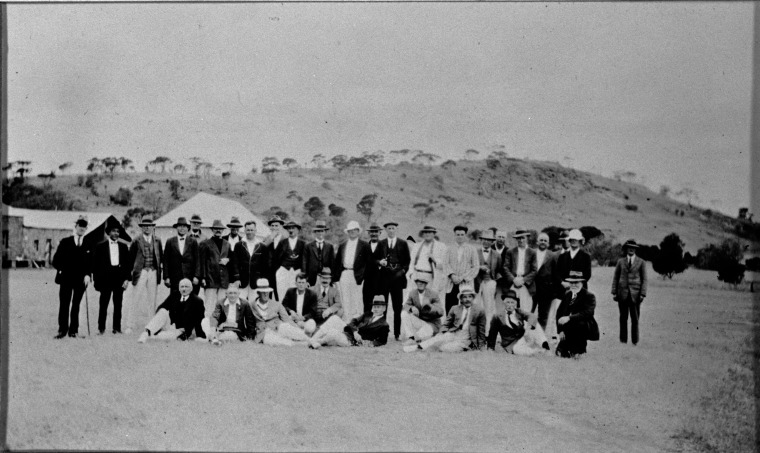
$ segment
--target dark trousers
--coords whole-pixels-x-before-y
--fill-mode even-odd
[[[375,276],[374,278],[367,278],[363,281],[362,290],[362,294],[364,313],[371,312],[374,296],[381,293],[380,289],[379,291],[380,284]]]
[[[98,330],[102,332],[105,330],[108,306],[112,295],[114,307],[113,314],[113,331],[121,331],[122,300],[124,290],[120,287],[108,288],[103,289],[100,293],[98,323]]]
[[[387,305],[390,298],[394,314],[393,318],[394,324],[394,337],[398,338],[400,335],[401,314],[403,302],[403,289],[399,288],[394,288],[392,289],[388,288],[382,293]],[[384,315],[385,317],[387,314],[387,309]]]
[[[494,349],[496,343],[497,335],[501,336],[501,344],[504,349],[511,353],[513,345],[523,336],[525,331],[523,327],[507,327],[498,316],[494,316],[491,321],[487,338],[487,349]]]
[[[537,305],[538,311],[537,315],[539,323],[544,330],[546,329],[551,303],[554,298],[554,295],[551,289],[550,285],[537,283],[536,290],[533,300],[534,306]]]
[[[561,356],[566,357],[576,354],[584,354],[587,350],[588,328],[586,323],[582,321],[575,321],[571,320],[561,326],[558,325],[558,331],[565,333],[565,339],[561,341],[557,346],[557,351]]]
[[[627,342],[627,331],[628,317],[630,312],[631,326],[631,340],[634,345],[638,343],[639,337],[639,329],[638,329],[640,310],[640,304],[633,301],[630,295],[629,295],[626,301],[618,301],[620,316],[620,340],[623,344]]]
[[[73,286],[65,283],[60,285],[59,292],[59,309],[58,322],[59,326],[58,333],[78,334],[79,312],[79,306],[85,290],[84,283]]]
[[[445,308],[446,312],[445,315],[447,316],[451,308],[459,304],[458,293],[459,295],[459,284],[454,284],[451,292],[446,294],[445,301]]]

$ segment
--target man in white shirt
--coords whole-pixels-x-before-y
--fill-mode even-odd
[[[239,229],[243,227],[243,225],[237,216],[232,216],[230,223],[226,225],[230,232],[228,235],[222,237],[229,242],[231,250],[234,250],[235,246],[242,239],[239,233]]]
[[[407,343],[426,340],[437,334],[441,327],[441,320],[444,310],[437,293],[427,288],[431,280],[429,275],[420,273],[415,278],[416,289],[410,291],[407,299],[402,308],[401,315],[401,329],[408,341]]]
[[[213,314],[209,320],[203,319],[204,329],[208,331],[210,339],[212,343],[237,341],[244,341],[248,339],[254,339],[256,335],[256,322],[250,305],[239,298],[239,290],[235,285],[231,285],[227,290],[225,299],[217,303]],[[209,322],[209,328],[205,327],[205,322]]]
[[[108,222],[105,229],[108,236],[107,240],[100,243],[95,247],[93,273],[95,289],[100,292],[98,324],[98,334],[102,335],[105,330],[108,307],[111,298],[113,294],[113,334],[121,333],[122,301],[124,291],[129,285],[131,266],[127,244],[119,241],[120,225],[116,222],[112,223]]]
[[[359,238],[361,227],[357,221],[350,221],[345,230],[349,238],[339,245],[336,257],[334,274],[338,277],[338,281],[344,313],[344,321],[348,322],[364,312],[362,290],[365,270],[371,258],[371,249],[369,244]]]
[[[420,231],[419,235],[423,240],[413,246],[410,253],[411,261],[409,268],[408,277],[410,281],[415,273],[426,273],[430,275],[432,280],[429,286],[432,290],[440,294],[445,294],[448,279],[444,269],[446,260],[446,254],[447,248],[445,244],[435,240],[436,228],[429,226],[424,226]],[[413,288],[414,282],[412,281],[408,286]]]
[[[278,243],[272,258],[272,265],[276,272],[276,280],[277,284],[276,293],[281,301],[288,288],[295,286],[295,280],[296,276],[301,270],[306,244],[304,240],[299,237],[302,226],[294,221],[289,221],[284,227],[288,233],[288,237]]]
[[[312,334],[316,329],[316,321],[315,321],[317,306],[317,295],[308,285],[307,276],[303,273],[298,273],[295,279],[296,285],[294,288],[289,288],[285,293],[282,304],[295,324],[300,328],[308,335]]]
[[[143,325],[153,316],[156,310],[158,284],[161,282],[163,255],[163,248],[161,243],[154,233],[155,227],[152,216],[144,216],[139,224],[143,233],[135,238],[130,247],[130,256],[134,258],[132,265],[132,282],[133,288],[132,295],[127,304],[126,323],[128,332],[136,326]]]
[[[269,270],[269,257],[267,247],[260,241],[256,237],[257,226],[255,221],[247,221],[244,226],[245,235],[236,245],[231,256],[230,263],[230,271],[231,279],[240,289],[240,297],[250,302],[258,295],[255,293],[256,285],[256,281],[260,278],[267,278]]]
[[[455,240],[455,244],[447,248],[445,271],[448,279],[446,289],[445,304],[446,314],[455,305],[458,303],[458,294],[460,285],[464,285],[473,286],[475,277],[477,276],[480,269],[480,265],[476,249],[467,243],[467,236],[468,228],[462,225],[454,226]]]
[[[179,282],[177,292],[172,292],[159,307],[156,313],[148,323],[138,339],[138,343],[145,343],[149,338],[161,340],[188,340],[195,331],[197,341],[206,341],[206,335],[202,325],[204,318],[204,303],[198,296],[192,293],[193,286],[190,280],[186,278]]]

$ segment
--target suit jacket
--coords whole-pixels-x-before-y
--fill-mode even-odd
[[[486,317],[484,309],[478,304],[472,304],[470,308],[471,314],[469,329],[469,334],[471,342],[470,349],[481,349],[486,346],[485,326],[486,322]],[[464,306],[460,304],[451,308],[443,326],[440,332],[455,332],[460,329],[460,325],[462,322],[462,316],[464,312]]]
[[[625,302],[630,294],[633,303],[640,303],[642,298],[646,296],[647,286],[647,279],[646,262],[634,254],[633,264],[629,266],[627,257],[621,258],[617,261],[612,284],[612,293],[618,302]]]
[[[515,278],[518,274],[522,274],[524,280],[524,284],[531,295],[535,295],[535,285],[534,280],[537,270],[535,250],[527,247],[525,251],[524,265],[523,269],[517,269],[518,261],[518,248],[516,247],[507,251],[503,265],[503,288],[507,289],[511,287]]]
[[[339,292],[337,288],[332,286],[329,286],[324,297],[322,295],[322,285],[316,285],[310,288],[317,295],[317,303],[314,318],[318,325],[325,321],[330,316],[334,314],[342,318],[343,314],[342,305]]]
[[[464,248],[461,261],[458,258],[458,245],[449,246],[447,249],[445,272],[447,276],[456,275],[464,279],[461,283],[474,284],[474,279],[478,276],[480,263],[477,250],[471,244],[464,244],[460,247]],[[454,285],[451,279],[447,278],[446,293],[450,293]]]
[[[310,287],[316,284],[318,274],[326,267],[332,269],[334,265],[335,255],[335,250],[334,246],[326,241],[323,242],[323,247],[321,253],[318,248],[316,240],[305,245],[302,263],[301,270],[306,273]]]
[[[558,288],[562,288],[562,293],[565,289],[561,286],[561,282],[568,276],[571,270],[581,272],[586,281],[583,283],[583,287],[588,288],[587,284],[591,277],[591,258],[589,254],[580,248],[575,257],[571,259],[570,251],[561,254],[558,258],[557,263],[557,269],[555,282]],[[557,296],[561,298],[562,294],[561,293]]]
[[[145,265],[145,257],[143,253],[143,244],[147,244],[142,233],[134,239],[130,247],[131,262],[133,263],[132,268],[132,282],[136,285],[139,279],[141,272]],[[163,249],[160,241],[155,234],[152,235],[153,249],[153,266],[157,274],[157,285],[161,280],[162,273],[161,269],[163,258]]]
[[[270,299],[264,312],[259,311],[258,307],[255,300],[250,301],[251,310],[256,321],[255,334],[255,341],[259,343],[263,342],[264,333],[267,328],[274,331],[278,329],[279,325],[284,322],[295,325],[285,309],[280,303],[274,300]]]
[[[242,240],[236,244],[233,252],[230,256],[230,281],[240,281],[240,287],[256,287],[256,281],[260,278],[269,278],[269,249],[265,244],[258,242],[255,244],[253,252],[249,251],[245,240]]]
[[[406,241],[397,237],[393,249],[390,248],[390,240],[387,238],[381,241],[384,247],[385,256],[383,256],[387,261],[388,265],[381,270],[383,284],[388,286],[388,289],[403,289],[407,287],[407,280],[406,275],[409,270],[411,259],[410,250]]]
[[[130,257],[128,245],[121,241],[117,241],[119,253],[119,268],[113,269],[111,265],[109,240],[101,242],[95,246],[93,260],[93,283],[96,290],[100,292],[117,288],[121,288],[125,281],[129,281],[131,276],[132,264]]]
[[[221,251],[217,246],[211,237],[202,242],[199,247],[200,271],[201,280],[205,280],[205,288],[227,288],[230,282],[229,275],[229,266],[220,264],[221,258],[230,258],[231,251],[228,242],[223,239]]]
[[[486,260],[482,248],[477,248],[477,254],[480,267],[484,265],[488,266],[488,272],[480,269],[475,280],[478,287],[483,281],[490,280],[498,281],[502,276],[502,263],[501,254],[492,249],[490,249],[488,261]]]
[[[272,270],[275,272],[282,266],[300,271],[302,265],[306,244],[302,239],[298,238],[296,242],[295,249],[291,250],[288,237],[283,237],[274,250],[274,254],[272,258]]]
[[[365,270],[371,258],[372,252],[368,242],[358,239],[353,265],[353,273],[357,284],[361,285],[364,279]],[[335,281],[339,280],[344,269],[344,263],[343,263],[347,241],[343,241],[339,246],[337,252],[333,270],[332,270]]]
[[[73,235],[61,240],[57,248],[53,258],[53,266],[57,271],[55,282],[59,284],[71,286],[84,285],[84,277],[91,274],[91,267],[92,251],[83,237],[81,246],[77,247]]]
[[[402,310],[406,311],[413,307],[417,309],[419,313],[418,317],[422,320],[432,325],[434,334],[438,333],[442,324],[442,318],[444,314],[444,309],[442,305],[438,294],[434,291],[426,288],[423,294],[424,295],[425,305],[421,304],[419,294],[417,288],[410,290],[407,298],[403,305]]]
[[[538,266],[534,282],[536,288],[540,288],[542,293],[548,295],[548,297],[553,297],[556,292],[556,279],[555,275],[557,266],[557,261],[559,257],[559,253],[546,249],[544,261]]]
[[[163,267],[164,280],[168,278],[172,289],[177,289],[180,281],[185,278],[192,280],[194,277],[200,279],[199,245],[195,239],[186,234],[184,250],[180,254],[178,235],[168,239],[165,245]]]
[[[313,292],[310,288],[307,288],[304,295],[304,300],[302,310],[302,316],[307,320],[312,319],[316,316],[317,298],[317,294]],[[297,288],[289,288],[284,295],[282,302],[282,306],[290,312],[297,313]]]
[[[225,330],[231,330],[237,333],[241,340],[250,339],[255,337],[257,323],[252,311],[250,304],[244,299],[239,299],[236,305],[236,327],[226,327]],[[211,327],[216,327],[226,322],[229,315],[229,310],[234,308],[230,305],[225,305],[226,299],[217,302],[210,321]]]
[[[506,347],[513,344],[523,337],[526,329],[525,322],[527,321],[534,326],[537,321],[537,315],[528,312],[520,308],[515,308],[515,313],[517,320],[516,324],[511,323],[508,325],[505,321],[507,313],[503,303],[498,307],[493,317],[499,319],[502,323],[503,327],[498,331],[495,329],[490,329],[487,341],[490,347],[494,346],[497,334],[501,335],[502,345]]]
[[[433,241],[431,257],[437,262],[433,270],[433,281],[427,286],[439,293],[445,291],[448,279],[447,274],[445,270],[447,253],[447,246],[443,243],[439,241]],[[411,257],[409,275],[413,275],[415,269],[425,264],[423,263],[417,263],[418,259],[422,256],[420,252],[423,246],[428,247],[428,245],[423,241],[413,244],[410,254]],[[413,282],[409,287],[414,287]]]
[[[358,332],[363,341],[371,341],[375,347],[385,345],[391,328],[383,316],[374,322],[372,322],[373,314],[369,312],[351,320],[351,321],[343,330],[349,338],[349,340],[353,340],[353,332]]]
[[[561,332],[567,328],[571,328],[572,331],[576,331],[583,335],[588,336],[589,322],[594,322],[594,314],[596,302],[594,294],[590,293],[585,288],[581,288],[574,302],[572,299],[572,292],[568,291],[564,294],[556,313],[557,327],[557,332]],[[560,325],[558,321],[565,316],[569,316],[570,320],[564,325]]]
[[[375,247],[375,251],[372,253],[372,246],[371,242],[368,242],[370,253],[366,268],[364,274],[364,288],[368,288],[371,292],[371,294],[376,294],[380,293],[380,286],[384,284],[381,282],[382,270],[379,263],[387,254],[385,241],[378,241]]]
[[[203,300],[195,294],[190,294],[186,302],[181,302],[181,295],[177,292],[172,292],[156,310],[166,309],[169,313],[171,323],[175,325],[178,329],[184,329],[184,333],[181,337],[183,340],[189,338],[194,330],[197,338],[206,338],[205,334],[200,324],[204,318],[205,308]]]

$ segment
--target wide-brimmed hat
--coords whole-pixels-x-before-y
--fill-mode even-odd
[[[173,225],[173,228],[177,228],[179,226],[185,226],[189,227],[191,226],[189,222],[187,221],[185,217],[178,217],[178,218],[177,222]]]
[[[413,279],[416,282],[420,281],[429,284],[431,283],[432,279],[430,275],[425,273],[418,272],[414,274]]]
[[[372,222],[368,228],[367,227],[367,232],[378,232],[382,230],[382,229],[376,222]]]
[[[578,229],[574,229],[569,232],[569,233],[567,237],[568,240],[576,240],[583,241],[584,239],[582,232]]]
[[[386,228],[392,225],[397,227],[399,224],[397,222],[393,221],[389,221],[385,223],[384,222],[383,227]]]
[[[513,234],[512,235],[513,238],[528,237],[530,236],[530,231],[529,231],[525,229],[517,229],[515,233]]]
[[[489,229],[482,232],[480,236],[480,239],[484,239],[488,240],[495,241],[495,237],[493,231]]]
[[[466,294],[470,294],[474,296],[476,295],[476,293],[473,286],[471,285],[460,285],[459,290],[459,297],[460,297]]]
[[[326,221],[322,220],[317,220],[314,225],[312,229],[312,232],[323,231],[327,231],[328,229]]]
[[[228,228],[241,228],[244,226],[241,222],[238,217],[234,216],[231,219],[230,223],[226,224]]]
[[[256,281],[256,287],[255,291],[258,292],[265,292],[272,293],[273,289],[269,286],[269,282],[266,278],[261,278]]]
[[[372,305],[375,306],[386,306],[387,304],[386,300],[385,299],[382,295],[375,295],[373,299]]]
[[[353,221],[349,221],[344,231],[347,233],[349,231],[354,229],[358,229],[361,233],[361,227],[357,221],[351,220]]]
[[[210,228],[213,229],[224,229],[225,227],[219,219],[215,219],[212,224]]]
[[[581,271],[570,271],[568,277],[565,278],[564,281],[569,282],[582,282],[586,281]]]
[[[516,292],[515,291],[510,289],[511,290],[509,290],[502,294],[502,300],[507,299],[507,298],[512,299],[516,301],[520,300],[519,299]]]
[[[279,223],[282,225],[286,224],[285,223],[282,219],[282,218],[276,215],[274,215],[268,220],[267,224],[270,225],[271,225],[274,223]]]
[[[302,228],[302,226],[296,222],[292,220],[285,224],[284,223],[284,227],[285,229],[294,228],[298,228],[300,231]]]
[[[75,221],[75,225],[77,226],[84,227],[86,228],[88,225],[88,221],[86,217],[84,216],[79,216],[79,218]]]
[[[201,217],[197,214],[193,214],[191,217],[190,222],[193,222],[202,223],[202,221]]]
[[[436,233],[437,233],[437,229],[434,227],[427,225],[426,224],[420,231],[420,235],[427,232]]]
[[[146,216],[143,216],[141,221],[138,224],[138,226],[154,226],[156,225],[154,221],[153,220],[152,216],[148,215],[144,215]]]
[[[327,267],[325,267],[319,272],[319,276],[322,277],[332,277],[331,269]]]
[[[629,248],[638,248],[639,246],[634,239],[629,239],[624,243],[622,248],[624,249]]]

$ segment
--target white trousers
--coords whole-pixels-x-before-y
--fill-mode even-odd
[[[216,306],[217,302],[223,300],[226,296],[226,289],[220,288],[207,288],[203,290],[204,296],[204,309],[205,307],[204,315],[207,320],[212,316]]]
[[[169,312],[165,309],[160,309],[147,324],[145,328],[150,332],[149,338],[160,340],[167,340],[165,341],[176,340],[184,331],[177,329],[170,321]]]
[[[497,284],[495,280],[486,280],[481,282],[478,296],[481,299],[486,316],[486,335],[490,326],[490,322],[495,312],[495,301]]]
[[[561,301],[560,299],[553,299],[551,302],[550,308],[548,313],[546,331],[546,337],[554,339],[557,335],[556,320],[556,316],[557,310]]]
[[[281,323],[278,327],[276,331],[268,328],[265,331],[263,340],[263,344],[273,346],[293,346],[297,342],[305,342],[310,340],[304,331],[297,327],[287,323]]]
[[[461,352],[468,347],[469,343],[465,337],[464,332],[458,332],[454,333],[450,332],[440,334],[436,335],[431,338],[420,343],[419,345],[424,350],[438,350],[442,352]]]
[[[527,312],[532,312],[532,308],[533,302],[532,297],[524,284],[521,288],[517,288],[513,285],[511,289],[515,291],[519,299],[519,308],[520,308]]]
[[[421,319],[408,311],[402,311],[400,315],[401,317],[401,330],[403,338],[409,338],[413,336],[415,340],[420,341],[430,339],[433,335],[433,328],[431,324]]]
[[[322,346],[350,346],[350,343],[344,332],[344,329],[347,324],[339,317],[336,315],[332,315],[319,328],[314,334],[311,341],[318,343]]]
[[[125,320],[126,328],[133,329],[137,326],[142,326],[147,324],[153,317],[156,310],[157,284],[157,274],[155,270],[147,270],[143,269],[139,277],[137,284],[132,287],[132,297],[128,298],[125,316]]]
[[[357,285],[354,276],[353,270],[344,270],[341,274],[338,286],[340,294],[340,298],[344,312],[343,319],[345,322],[349,322],[354,318],[362,314],[364,310],[363,304],[362,285]]]
[[[516,342],[512,348],[512,352],[516,355],[527,356],[543,351],[542,344],[547,341],[546,335],[538,323],[533,330],[527,325],[523,337]]]
[[[245,300],[250,302],[254,299],[255,299],[257,295],[255,291],[255,287],[251,287],[249,284],[248,286],[239,288],[239,297],[245,299]]]
[[[280,267],[275,273],[276,281],[277,293],[279,297],[279,301],[281,302],[287,290],[288,289],[296,286],[296,276],[299,271],[294,269],[290,270]]]

